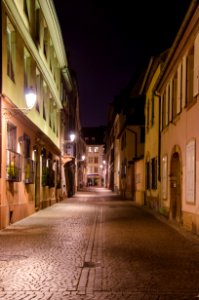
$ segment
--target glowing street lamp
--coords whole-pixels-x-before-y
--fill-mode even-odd
[[[74,133],[71,133],[70,136],[70,141],[73,142],[74,141],[76,137]]]
[[[35,94],[32,87],[29,89],[28,89],[25,95],[25,98],[28,111],[29,110],[31,110],[34,106],[36,102],[37,98],[36,93]]]
[[[34,92],[32,87],[28,89],[25,94],[26,107],[25,108],[17,107],[2,107],[3,111],[4,110],[3,114],[4,114],[10,113],[12,116],[12,112],[14,112],[14,115],[21,111],[25,113],[26,112],[30,111],[34,106],[36,102],[37,98],[36,93]],[[10,104],[12,102],[10,98],[6,95],[5,94],[1,94],[0,96],[1,96],[6,99],[9,100]]]

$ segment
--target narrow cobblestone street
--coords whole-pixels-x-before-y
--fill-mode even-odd
[[[156,299],[161,300],[171,299],[175,300],[199,298],[199,238],[174,227],[162,218],[155,217],[145,209],[139,208],[131,201],[123,201],[108,190],[98,189],[85,192],[77,193],[75,197],[38,212],[31,216],[0,231],[0,299],[19,300],[25,299],[44,300],[55,300],[68,299],[72,300],[89,299],[102,300],[116,299],[120,300],[124,299],[141,300]]]

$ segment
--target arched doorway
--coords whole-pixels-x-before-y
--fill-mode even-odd
[[[174,152],[172,155],[171,162],[171,176],[170,181],[171,179],[170,186],[170,215],[171,219],[176,221],[179,222],[181,221],[181,168],[180,157],[178,152]]]

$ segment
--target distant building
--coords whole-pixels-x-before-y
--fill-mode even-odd
[[[103,126],[99,127],[91,127],[83,128],[82,131],[82,135],[84,140],[86,144],[86,168],[85,181],[85,185],[90,186],[96,186],[101,187],[106,185],[106,163],[104,159],[104,152],[105,148],[104,139],[105,128],[106,127]]]
[[[144,162],[145,168],[145,186],[146,192],[142,196],[141,203],[145,203],[150,207],[158,211],[160,207],[160,149],[159,126],[160,122],[159,117],[159,99],[158,95],[154,92],[154,87],[158,79],[164,64],[166,58],[168,53],[168,49],[160,55],[156,57],[151,57],[148,66],[143,83],[143,89],[146,95],[145,110],[145,158]]]
[[[119,193],[124,198],[128,198],[135,199],[136,195],[135,184],[135,166],[136,162],[144,157],[144,139],[145,135],[144,118],[144,109],[145,97],[140,92],[143,79],[143,73],[137,81],[130,84],[118,97],[117,96],[111,104],[109,109],[108,124],[106,134],[106,149],[107,171],[107,186],[112,190]]]

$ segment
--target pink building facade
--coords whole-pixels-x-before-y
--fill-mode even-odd
[[[155,93],[159,96],[160,104],[160,121],[161,155],[160,160],[161,174],[160,207],[161,211],[174,221],[179,223],[192,232],[199,233],[199,134],[199,44],[199,7],[196,1],[192,1],[188,11],[170,50],[167,58],[155,88]]]

